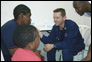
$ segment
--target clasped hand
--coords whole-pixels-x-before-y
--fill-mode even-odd
[[[54,48],[54,44],[45,44],[43,49],[46,53],[47,52]]]

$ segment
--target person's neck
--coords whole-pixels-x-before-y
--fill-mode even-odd
[[[19,25],[21,25],[20,20],[13,19],[17,21],[15,22]]]
[[[28,48],[25,47],[24,49],[29,50],[35,52],[35,50]]]
[[[63,30],[65,24],[65,20],[59,27],[60,27],[60,30]]]

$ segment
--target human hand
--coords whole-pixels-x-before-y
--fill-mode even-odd
[[[37,29],[40,37],[41,39],[43,36],[39,29]]]
[[[45,58],[41,52],[41,50],[35,50],[35,54],[39,57],[40,57],[42,61],[45,61]]]
[[[47,52],[54,48],[54,44],[45,44],[45,47],[43,48],[45,52],[46,51]]]
[[[81,60],[83,61],[91,61],[91,56],[87,56],[83,59]]]

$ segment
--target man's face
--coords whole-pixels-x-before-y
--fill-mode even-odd
[[[31,19],[30,16],[31,18],[31,13],[27,13],[26,15],[23,15],[23,19],[22,24],[30,24],[31,23]]]
[[[81,16],[85,13],[85,5],[81,4],[79,4],[76,2],[73,3],[73,7],[74,7],[76,12]]]
[[[54,19],[55,25],[58,26],[60,26],[64,21],[65,19],[66,18],[61,16],[61,12],[55,12],[53,17]]]

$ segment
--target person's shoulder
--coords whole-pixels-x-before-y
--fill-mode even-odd
[[[9,31],[13,32],[17,26],[16,22],[13,20],[11,20],[7,22],[1,27],[1,32],[4,33],[2,32],[7,32],[8,34]]]
[[[4,24],[6,25],[14,25],[16,21],[12,19],[13,20],[9,20],[9,21]]]
[[[55,26],[57,25],[53,25],[53,28],[57,27]]]
[[[59,28],[59,26],[53,25],[53,29],[55,29]]]
[[[38,59],[38,61],[41,60],[35,53],[36,52],[34,52],[30,50],[23,49],[19,49],[22,50],[20,52],[24,51],[23,52],[24,56],[26,56],[28,60],[35,61],[37,61]],[[25,54],[24,55],[24,53],[25,53]],[[31,59],[30,60],[30,58],[31,58]],[[25,58],[25,60],[26,60],[26,59]]]
[[[76,22],[74,22],[74,21],[70,19],[66,19],[65,21],[67,25],[71,27],[72,26],[77,26]]]
[[[71,24],[75,24],[75,22],[74,21],[70,19],[66,19],[66,21],[65,19],[66,23]]]
[[[6,22],[2,27],[3,28],[7,28],[15,26],[16,24],[15,20],[10,20]]]

